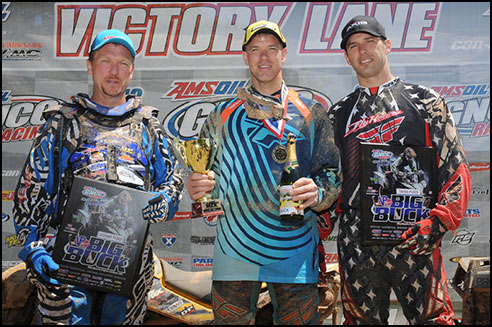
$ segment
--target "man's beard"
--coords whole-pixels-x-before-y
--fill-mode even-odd
[[[111,89],[111,88],[102,87],[102,91],[104,94],[105,95],[109,97],[118,97],[125,93],[126,88]]]

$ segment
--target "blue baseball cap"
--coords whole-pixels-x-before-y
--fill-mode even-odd
[[[116,43],[120,44],[124,46],[129,50],[133,57],[137,56],[132,41],[128,35],[118,30],[114,29],[108,29],[110,30],[105,30],[99,33],[94,40],[91,46],[91,52],[97,50],[103,46],[109,43]]]

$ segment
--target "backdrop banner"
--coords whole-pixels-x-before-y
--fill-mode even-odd
[[[78,93],[91,93],[92,85],[86,66],[90,44],[99,31],[109,28],[121,29],[130,36],[136,48],[136,70],[127,92],[142,97],[144,104],[160,108],[159,118],[170,138],[177,136],[184,140],[196,138],[206,117],[217,103],[235,96],[237,88],[248,83],[249,71],[243,61],[241,49],[245,27],[255,20],[270,20],[279,24],[287,40],[288,54],[283,76],[286,84],[307,97],[315,99],[327,109],[358,86],[356,75],[347,64],[340,46],[342,27],[355,15],[374,15],[384,26],[393,46],[389,59],[392,73],[406,81],[431,87],[444,96],[453,115],[470,162],[473,186],[471,200],[461,225],[454,233],[450,232],[445,235],[442,248],[448,278],[452,277],[457,266],[448,259],[459,256],[490,256],[490,2],[203,2],[197,3],[147,2],[59,2],[2,2],[2,271],[18,263],[19,246],[12,221],[13,194],[33,139],[44,122],[42,115],[44,109]],[[176,267],[188,271],[210,270],[213,264],[212,252],[217,219],[190,219],[191,198],[185,193],[175,221],[151,225],[157,255]],[[337,263],[336,229],[324,243],[329,263]],[[181,171],[185,178],[189,171],[179,157]]]

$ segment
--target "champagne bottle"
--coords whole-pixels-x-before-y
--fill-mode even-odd
[[[284,169],[283,168],[280,185],[280,217],[282,221],[294,223],[303,221],[304,211],[298,209],[302,201],[293,201],[288,192],[292,189],[292,185],[301,177],[301,171],[297,160],[296,147],[296,135],[290,132],[287,137],[287,157]]]

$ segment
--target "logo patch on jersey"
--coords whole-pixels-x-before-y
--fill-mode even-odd
[[[375,127],[369,130],[364,132],[357,135],[357,138],[364,142],[375,143],[387,143],[393,139],[393,134],[397,132],[401,125],[405,117],[398,117]]]

